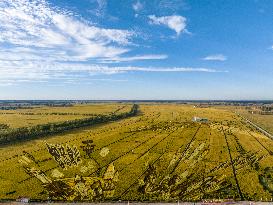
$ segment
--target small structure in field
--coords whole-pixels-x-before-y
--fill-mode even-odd
[[[192,121],[195,122],[197,122],[206,123],[210,121],[206,118],[195,117],[197,116],[193,117]]]
[[[16,199],[17,202],[24,203],[29,203],[30,199],[27,197],[20,197]]]

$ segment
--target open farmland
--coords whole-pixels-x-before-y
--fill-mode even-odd
[[[43,137],[65,132],[84,127],[106,122],[113,121],[135,115],[137,112],[138,105],[134,105],[129,107],[128,105],[116,106],[115,110],[110,111],[103,109],[104,104],[99,106],[100,113],[97,110],[97,114],[87,113],[75,113],[52,112],[42,113],[26,112],[28,113],[17,112],[16,114],[4,113],[2,114],[7,115],[15,115],[15,118],[2,118],[5,120],[11,119],[11,122],[5,121],[7,123],[0,124],[0,144],[12,144],[24,141]],[[26,119],[21,118],[27,116],[36,116],[34,115],[42,116],[41,120],[38,116],[37,119],[31,118],[31,120],[37,120],[35,126],[33,123],[27,122],[22,126],[19,125],[21,121],[26,120],[24,121],[30,120],[30,117],[25,117]],[[74,116],[83,116],[75,119],[65,120],[69,115]],[[94,107],[84,106],[84,109],[94,110]],[[15,126],[11,126],[13,119],[19,126],[17,127]],[[57,116],[56,119],[52,117],[53,116]],[[16,115],[19,115],[17,120]],[[49,118],[44,116],[50,116]],[[63,118],[60,116],[66,116]],[[53,118],[55,120],[50,120]],[[104,110],[104,112],[101,111]]]
[[[235,110],[243,116],[250,120],[254,123],[258,125],[266,130],[270,133],[273,134],[273,115],[264,115],[257,113],[250,114],[247,110],[240,108],[238,108]]]
[[[111,104],[105,103],[107,104],[97,104],[77,105],[66,107],[54,107],[46,106],[34,107],[31,109],[2,110],[0,110],[0,124],[5,124],[12,128],[26,127],[55,122],[60,122],[70,120],[80,119],[103,114],[104,115],[110,114],[114,112],[118,113],[127,112],[131,109],[131,105],[121,104]]]
[[[163,104],[140,104],[138,115],[98,125],[82,128],[40,139],[36,139],[19,144],[3,146],[0,151],[0,199],[15,199],[21,196],[45,200],[49,198],[56,200],[86,200],[91,201],[116,200],[177,201],[199,201],[203,199],[222,199],[271,201],[273,197],[273,141],[253,129],[234,113],[228,110],[212,108],[195,108],[189,105]],[[208,123],[191,122],[194,116],[210,119]],[[132,107],[128,104],[128,110]]]

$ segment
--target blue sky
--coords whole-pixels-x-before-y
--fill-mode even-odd
[[[175,100],[202,99],[258,100],[263,99],[273,100],[273,2],[269,0],[162,0],[21,0],[1,0],[0,5],[0,99],[140,99],[171,99]]]

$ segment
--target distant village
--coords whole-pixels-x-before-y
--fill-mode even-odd
[[[105,102],[112,103],[156,103],[160,104],[162,103],[166,104],[170,103],[181,104],[189,104],[195,107],[203,108],[215,106],[237,106],[244,107],[249,113],[253,114],[272,115],[273,113],[273,101],[197,101],[175,100],[165,100],[167,101],[162,100],[158,101],[148,100],[137,101],[123,100],[69,100],[9,100],[0,100],[0,110],[7,110],[26,109],[30,109],[34,107],[40,106],[63,107],[70,107],[76,104],[99,103],[107,103]]]
[[[261,102],[259,101],[255,103],[256,102],[232,102],[226,101],[228,102],[217,102],[201,103],[195,104],[194,107],[205,108],[215,106],[231,106],[242,107],[247,110],[250,114],[271,115],[273,115],[273,102]]]
[[[250,114],[254,114],[269,115],[273,115],[273,106],[272,104],[270,105],[254,106],[248,106],[244,108],[247,109]]]

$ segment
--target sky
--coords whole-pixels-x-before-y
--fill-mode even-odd
[[[273,100],[273,1],[268,0],[127,0],[0,0],[0,99],[75,99],[98,100]]]

